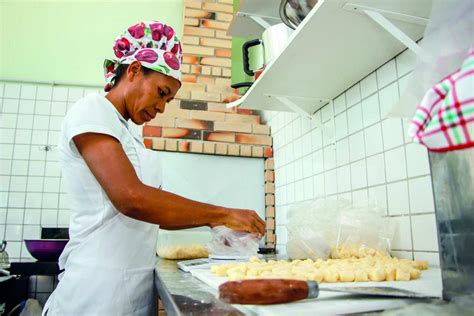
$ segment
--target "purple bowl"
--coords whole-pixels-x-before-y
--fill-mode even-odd
[[[25,242],[27,249],[32,256],[39,261],[57,261],[63,250],[65,246],[69,240],[67,239],[40,239],[38,240],[25,240]]]

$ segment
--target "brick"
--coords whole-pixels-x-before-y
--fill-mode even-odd
[[[181,87],[180,90],[187,91],[205,91],[206,86],[205,85],[201,83],[183,82]],[[186,100],[182,100],[183,103]]]
[[[251,131],[251,125],[247,123],[228,122],[224,122],[220,121],[222,122],[215,122],[214,126],[214,130],[217,131],[227,131],[245,133],[250,133]]]
[[[233,0],[218,0],[219,3],[232,4],[233,6]]]
[[[188,64],[198,64],[199,62],[199,58],[196,56],[187,55],[183,55],[183,63]]]
[[[161,138],[153,138],[152,141],[152,149],[155,150],[164,150],[165,148],[165,140]]]
[[[207,111],[192,111],[191,114],[191,118],[194,119],[200,120],[215,121],[222,121],[226,118],[224,113],[213,112]],[[216,128],[216,123],[214,123],[214,131]]]
[[[197,77],[194,75],[183,75],[182,77],[182,81],[185,82],[195,83],[197,81]],[[181,90],[178,90],[178,94],[180,91]],[[181,92],[185,92],[187,91],[183,91]]]
[[[212,67],[212,75],[215,76],[221,76],[222,70],[222,68],[218,67]]]
[[[267,125],[252,125],[252,133],[257,134],[270,135],[270,127]]]
[[[146,137],[143,141],[144,144],[147,149],[151,149],[152,147],[152,139],[147,139]]]
[[[194,153],[202,153],[203,151],[203,142],[191,142],[191,146],[190,151]]]
[[[181,152],[189,152],[190,150],[190,142],[186,141],[179,141],[178,144],[178,151]]]
[[[191,99],[196,100],[209,101],[213,102],[211,101],[219,102],[221,99],[221,95],[217,93],[210,93],[206,92],[192,91],[191,94]]]
[[[207,111],[207,103],[205,102],[196,101],[192,100],[182,100],[180,106],[181,109],[194,110]]]
[[[204,75],[211,75],[211,67],[207,66],[203,66],[202,69],[201,73]]]
[[[268,218],[266,221],[266,228],[267,230],[271,230],[275,229],[275,220],[272,218]]]
[[[217,48],[219,49],[215,49],[215,56],[218,57],[231,58],[232,56],[232,51],[229,49]],[[228,70],[227,68],[226,70]]]
[[[256,115],[251,115],[231,114],[227,114],[226,117],[226,121],[237,122],[244,122],[248,123],[259,124],[260,122],[260,116]]]
[[[202,130],[213,130],[213,126],[214,122],[210,121],[199,120],[193,119],[177,119],[176,122],[176,127],[181,128],[193,129]]]
[[[232,39],[232,37],[227,35],[227,32],[225,31],[220,30],[216,30],[215,35],[216,38],[225,39]]]
[[[200,41],[201,45],[206,46],[214,47],[231,49],[232,47],[232,42],[231,40],[227,40],[211,38],[200,38]]]
[[[214,92],[227,94],[229,93],[233,93],[233,88],[228,87],[221,85],[214,84],[212,85],[207,85],[206,90],[208,92]]]
[[[275,204],[275,196],[272,194],[266,194],[265,199],[265,204],[268,206],[274,206]]]
[[[165,140],[165,150],[168,151],[177,151],[178,149],[178,141],[176,140]]]
[[[191,113],[190,110],[174,109],[169,108],[171,109],[166,109],[164,114],[170,117],[181,118],[188,119],[191,117]]]
[[[240,150],[240,156],[242,156],[251,157],[252,155],[252,148],[251,148],[252,146],[245,145],[241,145]]]
[[[232,86],[231,85],[231,80],[227,78],[216,78],[215,83],[216,81],[216,85],[220,85],[228,87]]]
[[[205,84],[208,85],[214,85],[215,83],[215,79],[214,77],[202,76],[198,76],[197,81],[199,83]]]
[[[188,91],[184,91],[178,90],[177,94],[175,95],[175,99],[179,99],[177,100],[184,99],[189,99],[190,97],[190,92]],[[183,77],[188,76],[190,75],[183,75]],[[182,80],[186,80],[184,79],[182,78]]]
[[[180,100],[174,99],[172,101],[166,104],[165,111],[166,112],[166,110],[170,111],[177,110],[180,108]],[[159,115],[166,115],[166,113],[164,113],[162,114]]]
[[[183,50],[183,54],[188,54],[204,56],[214,56],[214,48],[211,47],[197,46],[184,45],[182,46]]]
[[[238,100],[240,97],[240,95],[236,94],[232,92],[233,93],[223,93],[222,96],[222,102],[229,103]]]
[[[237,111],[235,111],[239,114],[249,115],[253,115],[254,111],[253,113],[253,110],[249,109],[245,109],[237,108]]]
[[[265,159],[265,164],[264,162],[265,170],[274,170],[274,159],[272,158],[267,158],[269,159]]]
[[[273,151],[272,147],[265,147],[264,150],[264,157],[267,158],[273,157]]]
[[[266,145],[272,146],[272,137],[264,135],[260,135],[242,134],[236,134],[236,142],[242,144]]]
[[[195,27],[189,26],[184,26],[184,30],[183,34],[186,35],[196,36],[209,37],[215,37],[215,30],[206,28]]]
[[[274,171],[270,170],[266,170],[264,176],[265,181],[270,182],[274,182],[275,178],[274,173]]]
[[[223,142],[227,142],[234,143],[235,141],[235,135],[234,133],[216,132],[203,132],[203,139],[209,141]]]
[[[162,133],[162,131],[161,127],[153,126],[144,126],[143,129],[143,136],[154,137],[160,137]]]
[[[274,194],[275,192],[275,184],[272,182],[267,182],[265,185],[265,193],[269,193]]]
[[[199,74],[201,73],[201,69],[202,67],[200,66],[194,65],[190,67],[191,68],[190,71],[192,74]]]
[[[224,143],[216,143],[215,153],[218,155],[227,155],[227,151],[228,145]]]
[[[182,44],[199,45],[199,37],[189,36],[183,36],[182,39]]]
[[[184,25],[193,26],[199,26],[200,24],[200,23],[199,19],[195,18],[191,18],[188,17],[184,18]]]
[[[207,10],[201,10],[189,8],[186,8],[184,11],[184,15],[185,17],[203,19],[215,17],[215,14],[213,14]]]
[[[176,118],[163,115],[157,115],[154,119],[147,123],[146,126],[150,126],[169,127],[175,127],[175,119]]]
[[[168,138],[176,138],[189,139],[193,139],[200,140],[201,138],[201,131],[199,130],[194,130],[182,128],[164,128],[163,127],[162,132],[163,137]]]
[[[237,156],[241,155],[240,154],[240,146],[236,144],[229,144],[228,147],[228,155]]]
[[[271,206],[267,206],[269,207],[266,207],[265,212],[266,217],[275,217],[275,207]]]
[[[202,9],[205,10],[218,12],[233,13],[233,5],[219,4],[207,2],[202,4]]]
[[[231,67],[231,59],[227,58],[209,57],[203,57],[201,60],[201,64],[204,65],[216,66],[227,67]]]
[[[231,70],[227,68],[223,68],[222,76],[227,77],[231,77]]]
[[[234,113],[235,109],[236,108],[227,108],[225,104],[221,103],[218,103],[208,102],[208,111],[220,112],[229,113]]]
[[[263,157],[263,147],[259,146],[252,146],[252,157]]]
[[[215,154],[215,144],[211,142],[204,142],[203,151],[203,153],[210,154]]]
[[[228,22],[224,22],[211,20],[201,20],[201,25],[202,27],[215,29],[222,30],[226,30],[229,28],[229,24]]]
[[[200,0],[185,0],[184,3],[185,7],[194,8],[200,9],[201,7],[202,1]]]
[[[182,64],[180,69],[182,73],[183,73],[187,74],[190,73],[190,65],[186,64]]]
[[[266,237],[266,241],[269,243],[275,243],[276,241],[275,234],[272,232],[267,232]]]
[[[220,13],[216,13],[216,20],[221,21],[231,22],[232,21],[233,15],[232,14]]]

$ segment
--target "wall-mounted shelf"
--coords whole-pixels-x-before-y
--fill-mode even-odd
[[[274,59],[241,99],[228,104],[228,107],[238,106],[249,109],[283,111],[295,111],[295,106],[299,108],[298,111],[309,116],[351,86],[405,49],[408,42],[414,43],[423,36],[427,20],[430,15],[432,0],[403,1],[393,0],[321,0],[292,35],[286,48]],[[387,29],[391,27],[405,35],[407,43],[403,44],[400,38]],[[363,8],[370,8],[375,18],[364,12]]]
[[[234,15],[228,30],[228,36],[245,37],[260,37],[265,28],[270,25],[281,23],[279,12],[280,0],[241,0],[238,7],[235,11]]]

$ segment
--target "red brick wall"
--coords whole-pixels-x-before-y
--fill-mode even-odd
[[[185,152],[219,155],[255,157],[265,157],[265,180],[267,235],[267,246],[274,247],[275,243],[273,155],[272,150],[272,139],[269,126],[261,124],[259,115],[250,110],[227,109],[225,104],[240,97],[235,90],[230,87],[232,38],[226,35],[232,17],[233,9],[232,0],[184,0],[184,23],[182,43],[183,47],[183,82],[175,100],[168,104],[164,113],[159,115],[144,127],[143,133],[147,147],[158,150]]]

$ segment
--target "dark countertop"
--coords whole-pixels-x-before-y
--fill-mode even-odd
[[[231,305],[221,301],[217,297],[217,292],[209,286],[197,279],[191,276],[191,274],[183,272],[177,268],[177,261],[171,260],[158,259],[155,271],[155,287],[168,315],[228,315],[245,315]]]

